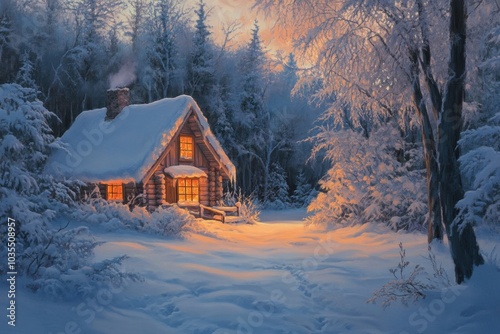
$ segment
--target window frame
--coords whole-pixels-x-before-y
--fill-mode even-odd
[[[182,203],[200,203],[200,178],[177,178],[177,188],[176,186],[177,193],[177,202]],[[184,185],[180,185],[183,180],[185,183]],[[184,192],[182,194],[180,189],[183,188]],[[185,196],[183,200],[181,200],[181,196]],[[193,186],[193,182],[196,182],[197,184]],[[188,181],[190,184],[189,186],[187,185]],[[188,200],[188,196],[190,197]],[[196,191],[193,190],[196,189]],[[196,196],[196,198],[193,197]]]
[[[181,134],[180,136],[179,134],[179,146],[178,144],[179,150],[179,160],[182,161],[186,162],[190,162],[194,161],[195,149],[194,137],[190,135]],[[183,157],[182,155],[183,151],[186,152],[191,152],[191,156],[189,157]],[[183,144],[191,144],[191,150],[187,149],[183,149]],[[190,140],[190,142],[182,142],[182,138],[183,140],[185,138]]]
[[[124,189],[123,184],[107,184],[106,187],[106,197],[108,201],[119,201],[123,202],[124,198],[123,189]],[[113,197],[112,199],[110,195],[114,196]],[[119,198],[116,197],[119,195]]]

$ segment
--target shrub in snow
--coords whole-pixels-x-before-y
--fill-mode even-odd
[[[41,276],[27,285],[32,291],[42,293],[54,300],[66,300],[85,297],[94,293],[100,289],[105,288],[119,289],[127,285],[126,281],[140,282],[144,280],[140,275],[132,273],[124,272],[119,269],[123,261],[128,257],[122,256],[113,259],[91,264],[78,270],[70,270],[66,272],[60,272],[53,267],[46,269]]]
[[[78,210],[73,215],[74,219],[80,219],[86,222],[102,226],[110,231],[128,229],[163,235],[164,236],[178,236],[181,232],[185,230],[185,226],[193,222],[195,218],[186,210],[182,209],[175,205],[160,207],[156,210],[150,213],[143,207],[136,206],[130,211],[130,206],[115,202],[107,201],[101,198],[97,186],[93,192],[85,197],[82,204],[78,206]]]
[[[237,192],[228,192],[224,194],[223,201],[223,205],[230,206],[240,205],[240,216],[245,223],[249,224],[253,224],[259,221],[259,217],[261,212],[261,206],[257,199],[252,195],[243,195],[241,189]]]
[[[447,287],[451,286],[451,282],[449,277],[446,271],[442,266],[441,264],[437,262],[436,256],[432,250],[432,248],[430,244],[428,247],[428,259],[430,262],[432,266],[433,272],[433,276],[432,280],[433,282],[433,286]]]
[[[500,227],[498,217],[500,217],[500,112],[490,119],[489,124],[476,129],[464,131],[459,144],[463,151],[463,155],[459,159],[464,187],[466,191],[463,199],[457,203],[457,207],[464,222],[471,222],[475,224],[479,224],[483,223],[492,226]]]
[[[446,271],[438,261],[430,245],[428,248],[428,259],[432,268],[432,275],[425,271],[425,268],[419,265],[415,266],[409,275],[407,270],[410,270],[410,262],[406,260],[406,251],[400,241],[399,248],[400,261],[396,267],[389,270],[394,279],[385,284],[378,290],[374,292],[368,302],[375,303],[380,301],[384,309],[395,302],[400,302],[406,306],[411,302],[415,303],[422,299],[426,298],[428,292],[451,288],[452,284]],[[442,249],[443,253],[448,253],[447,248],[442,248],[442,244],[438,243],[437,246]]]
[[[426,222],[427,210],[426,199],[425,172],[423,168],[421,147],[407,143],[402,139],[396,126],[388,124],[375,131],[367,138],[360,133],[347,130],[333,130],[325,127],[314,139],[316,143],[313,155],[325,149],[325,157],[332,165],[327,174],[320,182],[322,190],[308,207],[308,211],[313,212],[312,216],[308,218],[307,223],[311,224],[332,226],[336,224],[361,224],[370,221],[385,223],[395,230],[415,230],[422,229]]]
[[[385,284],[378,290],[374,292],[372,297],[367,301],[372,303],[381,300],[383,308],[390,306],[394,302],[400,302],[406,306],[412,301],[415,302],[426,297],[425,292],[433,287],[422,282],[420,276],[425,273],[424,268],[418,265],[415,266],[409,276],[405,272],[410,263],[406,259],[406,251],[403,247],[401,241],[399,245],[400,251],[400,261],[396,267],[389,270],[395,279]]]
[[[64,298],[76,292],[86,292],[94,286],[92,280],[102,280],[104,276],[113,277],[112,272],[108,270],[99,270],[105,263],[91,263],[94,248],[99,244],[88,235],[88,230],[83,227],[72,229],[58,217],[70,214],[74,208],[76,196],[82,183],[77,181],[67,180],[57,181],[41,172],[51,147],[60,145],[54,139],[47,120],[56,116],[44,108],[41,102],[36,99],[36,91],[14,84],[0,85],[0,178],[0,216],[16,219],[16,251],[17,255],[16,270],[19,275],[28,276],[28,286],[37,291],[44,287],[43,291],[51,295]],[[0,221],[0,235],[7,235],[7,218]],[[7,247],[0,247],[0,257],[6,258]],[[122,260],[112,262],[115,273]],[[0,267],[0,274],[3,274],[4,267]],[[133,274],[130,278],[137,279]]]
[[[83,222],[102,226],[111,231],[122,229],[133,229],[140,230],[143,226],[149,214],[144,207],[135,207],[134,210],[130,211],[130,207],[121,203],[111,201],[107,201],[100,196],[98,187],[95,187],[93,191],[89,194],[84,196],[82,201],[72,215],[75,220],[79,219]]]
[[[187,225],[192,223],[196,220],[188,211],[180,208],[176,205],[171,206],[161,207],[151,213],[143,228],[147,231],[165,236],[177,236],[181,234],[181,232],[185,231]]]

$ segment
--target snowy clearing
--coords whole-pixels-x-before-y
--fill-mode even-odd
[[[496,267],[487,265],[476,268],[472,281],[462,286],[429,293],[426,299],[408,307],[396,303],[384,310],[380,305],[366,303],[374,291],[392,279],[388,270],[399,262],[398,243],[403,242],[411,268],[419,262],[432,274],[431,266],[428,260],[426,236],[421,234],[392,233],[383,227],[370,224],[324,232],[305,229],[301,220],[305,215],[304,210],[263,211],[262,222],[254,225],[233,225],[212,221],[199,221],[180,241],[128,231],[110,233],[94,226],[92,233],[107,243],[97,248],[97,260],[125,254],[131,256],[124,266],[126,270],[142,273],[145,283],[129,283],[125,290],[109,288],[85,299],[60,302],[48,301],[21,288],[17,297],[18,319],[16,328],[7,328],[5,320],[1,326],[1,333],[290,333],[457,333],[500,332],[500,289],[498,284],[500,273]],[[452,278],[451,263],[446,248],[434,251]],[[484,251],[492,251],[495,241],[480,233],[480,243]]]

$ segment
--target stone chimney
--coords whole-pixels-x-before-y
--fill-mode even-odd
[[[107,107],[106,116],[105,120],[111,120],[115,118],[123,109],[130,104],[130,96],[129,89],[125,87],[121,88],[108,89],[107,93]]]

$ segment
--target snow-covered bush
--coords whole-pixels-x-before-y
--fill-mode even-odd
[[[149,232],[166,236],[179,236],[182,232],[186,230],[186,226],[194,222],[195,220],[194,216],[190,214],[187,210],[182,209],[175,205],[171,206],[161,207],[154,211],[147,220],[144,226],[144,230]]]
[[[252,195],[243,195],[241,189],[237,192],[228,192],[224,194],[223,201],[223,205],[230,206],[240,205],[240,216],[245,223],[250,224],[254,224],[259,221],[259,217],[261,212],[261,205],[257,199]]]
[[[73,219],[92,224],[102,226],[109,231],[112,231],[122,229],[132,229],[139,230],[143,228],[146,221],[147,221],[149,214],[145,208],[137,206],[131,211],[129,206],[117,202],[107,201],[101,197],[97,185],[92,192],[84,197],[82,201],[72,215]]]
[[[110,231],[128,229],[167,236],[179,236],[185,229],[184,227],[194,221],[194,217],[186,210],[182,209],[175,205],[160,207],[152,212],[148,212],[145,207],[135,206],[131,211],[129,205],[125,205],[121,203],[107,201],[102,199],[97,187],[93,192],[84,198],[83,202],[73,214],[74,219],[79,219],[83,222],[101,226]]]
[[[349,130],[333,130],[325,127],[314,139],[316,144],[313,154],[325,149],[326,159],[331,163],[331,167],[320,183],[322,190],[307,208],[313,213],[306,223],[311,224],[332,226],[336,224],[361,224],[371,221],[385,223],[395,230],[415,230],[422,229],[426,222],[427,210],[426,200],[425,173],[423,167],[421,147],[407,143],[402,139],[396,126],[388,124],[372,132],[368,139],[360,133]]]
[[[464,154],[459,159],[464,187],[466,192],[463,199],[458,202],[459,215],[465,219],[462,220],[476,224],[482,223],[500,228],[499,220],[500,214],[500,113],[497,113],[495,116],[489,119],[488,124],[473,130],[468,130],[462,133],[462,139],[458,142]]]

